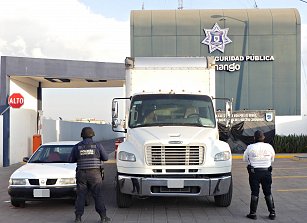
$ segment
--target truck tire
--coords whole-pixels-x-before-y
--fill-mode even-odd
[[[232,193],[233,189],[232,178],[231,181],[228,193],[221,195],[214,196],[214,198],[216,206],[221,207],[228,207],[231,203],[232,197]]]
[[[132,197],[133,199],[132,195],[121,193],[120,188],[118,184],[118,181],[116,184],[116,194],[117,206],[120,208],[129,208],[132,204]]]
[[[23,200],[19,200],[12,198],[11,199],[11,204],[15,207],[25,208],[25,201]]]

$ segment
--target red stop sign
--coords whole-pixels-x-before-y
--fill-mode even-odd
[[[8,100],[8,104],[13,108],[20,108],[24,103],[24,97],[19,93],[14,93],[10,96],[9,96]]]

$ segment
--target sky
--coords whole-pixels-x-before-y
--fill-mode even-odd
[[[179,0],[0,0],[0,56],[13,56],[43,58],[80,60],[110,62],[124,62],[125,57],[130,56],[130,10],[136,10],[177,9]],[[116,88],[110,89],[43,89],[43,113],[45,117],[56,119],[60,117],[65,120],[74,120],[78,118],[92,118],[105,120],[109,122],[111,118],[111,101],[113,97],[123,96],[123,90]],[[303,85],[307,86],[306,74],[307,58],[307,1],[301,0],[223,0],[216,1],[209,0],[182,0],[184,9],[229,9],[264,8],[297,8],[300,13],[302,25],[302,70],[306,76],[301,80]],[[302,98],[307,98],[307,93],[303,94]]]

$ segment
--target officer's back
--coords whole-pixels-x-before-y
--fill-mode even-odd
[[[77,162],[76,176],[77,186],[77,197],[75,205],[75,213],[76,217],[75,221],[76,223],[81,222],[81,216],[83,215],[84,211],[85,200],[89,189],[95,201],[95,209],[100,216],[102,222],[108,222],[111,220],[106,215],[106,210],[103,197],[102,190],[102,161],[108,160],[108,156],[104,149],[102,145],[93,142],[92,138],[95,134],[92,128],[88,127],[84,127],[81,132],[82,141],[75,145],[72,151],[71,158],[71,162]]]

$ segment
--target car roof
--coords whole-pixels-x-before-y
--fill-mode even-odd
[[[47,145],[75,145],[81,141],[56,141],[58,142],[53,142],[43,143],[42,146]]]

